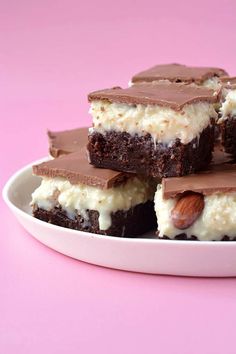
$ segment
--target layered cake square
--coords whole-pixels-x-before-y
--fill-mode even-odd
[[[218,96],[213,90],[179,84],[153,84],[137,85],[124,89],[118,87],[94,92],[88,95],[91,106],[90,111],[93,121],[93,127],[90,129],[88,147],[90,162],[97,167],[142,174],[155,177],[163,177],[180,176],[192,173],[199,170],[207,168],[211,160],[214,141],[214,119],[218,117],[213,105],[218,101]]]
[[[52,157],[56,158],[60,156],[64,155],[78,151],[84,150],[87,144],[88,138],[88,128],[78,128],[76,129],[68,130],[56,132],[48,131],[49,148],[49,152]]]
[[[133,237],[144,233],[153,229],[156,224],[156,219],[153,202],[156,187],[156,183],[150,180],[130,174],[95,168],[89,164],[84,153],[75,152],[71,154],[64,156],[33,166],[33,174],[42,177],[42,182],[32,195],[32,200],[31,204],[33,212],[33,216],[41,220],[63,227],[105,235],[124,237]]]
[[[212,67],[193,67],[174,63],[172,64],[157,65],[141,72],[133,76],[131,80],[131,84],[138,84],[147,82],[150,83],[150,82],[155,83],[161,81],[166,81],[179,83],[180,82],[187,84],[193,84],[208,87],[214,89],[219,88],[220,84],[219,78],[222,76],[226,76],[227,72],[223,69]]]
[[[231,78],[225,77],[227,78],[222,79],[222,104],[219,112],[220,116],[218,123],[220,127],[221,132],[222,144],[226,152],[230,154],[236,159],[236,77]]]
[[[222,171],[222,167],[198,174],[176,178],[167,178],[162,180],[162,184],[158,185],[155,197],[155,208],[158,221],[158,237],[161,238],[187,240],[214,241],[227,241],[236,239],[236,166],[230,165],[225,165]]]

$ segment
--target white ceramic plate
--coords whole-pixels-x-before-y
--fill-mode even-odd
[[[236,242],[213,242],[179,241],[161,240],[150,238],[131,239],[110,237],[72,230],[52,225],[34,218],[31,215],[29,204],[33,190],[40,184],[40,178],[31,175],[31,169],[32,163],[17,172],[12,176],[6,184],[3,191],[3,198],[11,210],[26,230],[39,241],[51,248],[61,253],[79,260],[102,266],[129,271],[157,274],[183,275],[186,276],[206,276],[221,277],[236,276]],[[42,160],[33,163],[43,162]]]

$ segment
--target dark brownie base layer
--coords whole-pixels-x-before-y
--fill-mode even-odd
[[[186,145],[182,144],[178,138],[171,147],[158,143],[155,146],[152,138],[150,134],[142,136],[137,135],[133,136],[127,133],[116,132],[114,131],[108,132],[103,135],[96,132],[92,133],[89,137],[88,149],[91,163],[96,167],[112,169],[120,171],[137,173],[155,177],[169,177],[186,175],[207,168],[212,158],[212,154],[214,143],[214,126],[208,126],[201,134],[199,138],[196,138]]]
[[[88,221],[79,215],[74,219],[69,218],[64,210],[59,207],[56,207],[49,211],[40,208],[34,207],[33,216],[43,221],[67,228],[99,234],[121,237],[135,237],[147,232],[157,227],[156,218],[154,210],[154,203],[150,201],[143,204],[140,204],[127,211],[117,211],[111,215],[112,220],[112,224],[110,228],[106,230],[100,230],[98,221],[99,213],[94,210],[88,210]]]
[[[230,154],[234,157],[236,157],[236,116],[232,117],[229,117],[220,125],[221,129],[222,145],[224,146],[225,152],[229,153]]]
[[[160,237],[157,238],[160,239],[167,239],[171,241],[173,240],[177,240],[194,241],[199,241],[199,239],[195,236],[192,235],[190,238],[187,238],[187,235],[185,233],[181,233],[183,234],[176,235],[174,239],[170,239],[170,238],[166,236]],[[235,237],[232,239],[229,238],[229,236],[225,236],[227,235],[223,236],[221,240],[219,241],[236,241],[236,237]],[[214,242],[213,240],[212,242]]]

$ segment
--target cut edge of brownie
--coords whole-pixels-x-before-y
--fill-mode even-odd
[[[167,177],[182,176],[196,172],[207,168],[212,160],[212,155],[214,144],[214,124],[211,124],[202,131],[199,137],[194,138],[189,144],[182,144],[179,139],[176,139],[172,146],[168,146],[161,143],[154,144],[153,138],[148,133],[142,136],[136,135],[131,136],[129,133],[111,131],[104,134],[93,132],[89,135],[88,149],[91,164],[99,168],[107,168],[120,171],[142,174],[154,177]]]
[[[236,116],[228,116],[223,122],[219,124],[221,130],[221,134],[222,144],[224,148],[225,152],[235,157],[236,157]]]
[[[95,210],[87,210],[88,216],[87,220],[78,214],[74,219],[68,217],[67,212],[60,207],[55,207],[49,211],[39,208],[35,205],[33,208],[33,216],[43,221],[59,226],[76,230],[98,234],[120,237],[135,237],[157,228],[156,216],[154,210],[154,205],[153,201],[148,201],[145,203],[139,204],[126,211],[120,210],[111,214],[112,223],[108,230],[99,230],[99,212]]]

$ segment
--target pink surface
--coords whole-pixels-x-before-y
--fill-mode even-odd
[[[1,35],[0,68],[1,172],[1,187],[13,172],[24,165],[47,154],[47,141],[45,133],[47,128],[60,130],[90,124],[86,94],[91,90],[118,85],[125,85],[133,73],[156,63],[173,62],[224,67],[232,74],[236,75],[235,60],[236,27],[235,22],[236,4],[235,0],[215,1],[124,1],[88,1],[64,0],[54,1],[8,0],[0,3],[0,31]],[[0,275],[0,354],[47,353],[157,353],[205,354],[235,353],[236,279],[193,279],[135,274],[100,268],[67,258],[48,249],[33,239],[22,229],[1,200]]]

